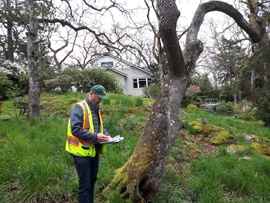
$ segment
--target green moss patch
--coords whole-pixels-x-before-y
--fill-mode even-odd
[[[257,143],[255,143],[255,142],[250,145],[256,150],[261,152],[266,155],[270,155],[270,147],[269,147],[266,145],[261,144]]]
[[[234,139],[234,136],[229,133],[230,132],[223,130],[225,131],[221,131],[219,132],[209,140],[210,144],[218,146],[218,145],[229,144],[227,143],[232,143]]]

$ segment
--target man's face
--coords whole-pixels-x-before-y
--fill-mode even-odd
[[[98,95],[93,93],[94,92],[90,92],[90,100],[92,103],[96,103],[99,104],[102,100]]]

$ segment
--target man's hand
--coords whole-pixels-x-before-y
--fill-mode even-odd
[[[97,141],[100,142],[106,142],[110,141],[111,137],[109,136],[107,136],[101,133],[98,133],[97,136]]]

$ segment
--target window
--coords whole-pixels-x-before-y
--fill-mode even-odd
[[[101,68],[109,68],[113,67],[113,62],[101,62]]]
[[[142,88],[146,86],[148,87],[151,83],[151,78],[135,78],[137,79],[133,79],[133,88]]]

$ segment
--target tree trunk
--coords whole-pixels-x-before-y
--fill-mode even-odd
[[[159,50],[158,60],[159,68],[159,72],[160,86],[161,88],[164,84],[164,63],[163,56],[164,56],[161,44],[160,38],[158,36],[157,42]]]
[[[251,71],[251,90],[252,92],[255,88],[255,84],[256,74],[255,69],[254,67]]]
[[[40,106],[39,108],[40,101],[39,97],[40,95],[40,91],[38,79],[38,57],[37,53],[38,47],[37,39],[38,23],[35,13],[34,7],[33,0],[26,0],[26,5],[28,13],[29,19],[29,29],[27,33],[26,32],[27,38],[27,52],[28,58],[29,78],[29,82],[28,103],[28,116],[34,116],[39,117],[40,115]]]
[[[7,19],[7,43],[8,45],[6,53],[6,60],[11,60],[9,61],[14,62],[14,53],[13,40],[12,36],[13,22],[11,18],[12,15],[11,6],[10,0],[8,0],[7,3],[9,17]]]
[[[224,12],[229,8],[229,15],[233,15],[241,24],[242,28],[253,34],[254,41],[260,38],[257,33],[248,26],[239,12],[232,7],[225,3],[216,1],[203,4],[198,8],[193,19],[188,31],[185,51],[182,53],[178,40],[176,30],[176,23],[180,13],[177,8],[174,0],[157,0],[157,8],[160,21],[159,26],[160,35],[163,42],[168,60],[170,72],[168,76],[165,80],[160,92],[154,103],[152,111],[149,117],[139,141],[131,157],[123,167],[117,170],[117,173],[111,183],[103,190],[103,196],[108,199],[108,194],[113,190],[118,189],[124,198],[128,198],[135,202],[144,202],[157,196],[159,192],[160,184],[164,176],[166,166],[171,149],[178,132],[184,126],[178,117],[179,107],[187,87],[189,75],[195,66],[196,61],[203,49],[202,43],[197,39],[197,35],[205,14],[210,11],[221,10]]]

